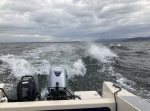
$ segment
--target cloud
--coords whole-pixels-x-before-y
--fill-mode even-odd
[[[0,42],[7,42],[14,41],[21,42],[28,42],[32,41],[32,42],[61,41],[74,41],[78,40],[83,41],[88,41],[95,40],[101,38],[117,38],[128,37],[145,36],[149,36],[150,34],[148,29],[150,28],[150,0],[106,0],[108,1],[102,0],[43,0],[1,0],[0,5]]]

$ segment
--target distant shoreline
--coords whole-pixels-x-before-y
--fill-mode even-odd
[[[99,39],[95,41],[99,42],[124,42],[137,41],[150,41],[150,37],[136,37],[132,38],[128,38],[116,39]]]

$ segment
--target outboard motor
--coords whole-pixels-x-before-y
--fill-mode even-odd
[[[38,96],[37,86],[35,81],[33,77],[29,75],[25,75],[27,76],[23,76],[19,82],[18,81],[17,88],[17,94],[18,100],[19,102],[28,101],[35,101],[37,96]]]
[[[68,86],[68,77],[66,69],[63,67],[53,67],[50,69],[50,73],[48,79],[48,89],[49,93],[47,99],[50,100],[63,100],[70,99],[68,95],[68,91],[71,95],[71,93],[67,90]]]

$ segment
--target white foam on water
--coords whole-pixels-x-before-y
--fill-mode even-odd
[[[100,69],[100,73],[104,73],[107,72],[109,76],[114,78],[115,76],[117,84],[122,86],[123,87],[124,87],[130,90],[135,91],[134,87],[133,89],[131,85],[135,85],[135,82],[132,81],[124,77],[119,73],[117,73],[114,71],[114,67],[109,63],[105,64],[103,64],[103,66],[101,70]]]
[[[131,87],[131,85],[135,85],[135,82],[134,82],[123,77],[121,74],[117,73],[116,76],[117,74],[117,78],[116,82],[120,84],[121,86],[125,86],[124,87],[133,91],[135,91],[135,89]]]
[[[106,46],[100,45],[98,46],[92,43],[91,43],[89,48],[88,51],[88,52],[90,55],[91,56],[101,61],[102,62],[108,62],[109,60],[109,58],[116,57],[118,56],[108,48]]]
[[[80,76],[78,75],[83,76],[86,74],[86,69],[84,64],[82,60],[80,59],[79,59],[73,63],[71,67],[70,66],[66,66],[68,73],[68,77],[70,78],[76,76],[74,75]]]
[[[9,65],[10,69],[13,71],[10,73],[17,77],[20,77],[24,75],[33,75],[34,70],[35,70],[33,66],[32,68],[32,66],[27,60],[17,57],[13,55],[4,55],[6,56],[1,56],[0,59],[1,60]]]
[[[119,47],[123,46],[121,44],[117,44],[118,48]]]
[[[119,73],[117,73],[115,72],[113,67],[108,63],[106,66],[106,64],[102,66],[104,67],[100,70],[100,73],[105,73],[107,71],[109,76],[114,78],[115,76],[117,84],[122,86],[123,87],[124,87],[130,90],[135,91],[134,87],[133,89],[131,85],[135,85],[135,81],[134,83],[133,81],[128,79],[124,77]]]
[[[7,64],[11,70],[11,75],[8,76],[11,76],[12,75],[18,78],[19,77],[21,77],[25,75],[36,75],[34,74],[48,75],[49,73],[50,65],[48,61],[44,60],[36,61],[38,60],[30,62],[23,58],[13,55],[4,55],[6,56],[1,56],[0,59],[1,60],[6,63],[7,63]]]

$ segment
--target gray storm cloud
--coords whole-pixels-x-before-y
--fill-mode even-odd
[[[150,36],[150,1],[148,0],[1,0],[0,5],[0,42],[37,42],[60,41],[90,41],[100,39],[100,38],[105,39],[110,38],[108,39],[129,37]]]

